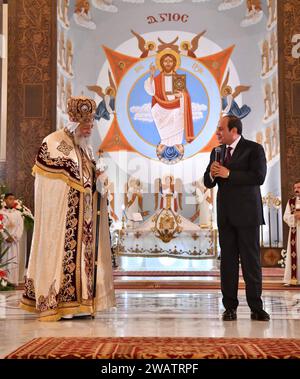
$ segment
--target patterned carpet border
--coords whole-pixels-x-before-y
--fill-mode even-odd
[[[125,359],[167,359],[178,358],[187,359],[191,358],[196,359],[300,359],[300,339],[290,339],[276,338],[272,339],[252,338],[202,338],[180,337],[105,337],[46,337],[41,338],[36,338],[23,345],[5,357],[5,359]]]

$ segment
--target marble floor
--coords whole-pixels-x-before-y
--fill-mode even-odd
[[[77,319],[46,323],[37,321],[35,315],[27,313],[17,307],[22,291],[0,292],[0,358],[33,338],[52,336],[174,336],[224,337],[300,338],[300,291],[264,291],[263,298],[265,309],[271,314],[271,322],[251,321],[243,289],[239,294],[238,321],[223,322],[220,316],[223,311],[221,299],[221,294],[219,290],[117,290],[117,307],[108,311],[98,313],[95,319]]]

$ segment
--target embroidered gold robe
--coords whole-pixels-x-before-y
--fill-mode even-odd
[[[25,283],[25,289],[20,305],[23,309],[38,313],[41,321],[55,321],[66,315],[87,312],[93,314],[98,311],[115,306],[107,207],[107,199],[102,196],[97,210],[98,195],[95,189],[95,165],[89,152],[85,152],[75,144],[71,133],[62,129],[51,134],[45,138],[38,152],[33,170],[35,177],[35,223],[29,263]],[[95,272],[95,264],[97,264],[97,278]],[[97,212],[100,221],[97,226]],[[100,236],[96,244],[96,235]]]

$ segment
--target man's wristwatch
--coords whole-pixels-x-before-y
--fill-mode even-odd
[[[227,178],[229,178],[230,174],[230,170],[228,170]]]

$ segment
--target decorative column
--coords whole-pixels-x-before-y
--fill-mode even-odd
[[[300,0],[295,0],[281,1],[277,1],[278,7],[278,24],[279,64],[279,88],[280,140],[281,162],[282,203],[283,211],[284,211],[287,201],[292,192],[292,187],[295,182],[300,179],[300,106],[300,42]],[[284,224],[284,246],[286,246],[288,229]]]
[[[15,193],[17,197],[22,197],[28,206],[33,210],[33,187],[34,179],[31,174],[31,169],[40,144],[44,137],[56,129],[56,40],[56,24],[57,20],[56,5],[56,0],[10,0],[8,8],[8,35],[9,39],[8,46],[8,70],[7,129],[6,182],[10,190]]]

